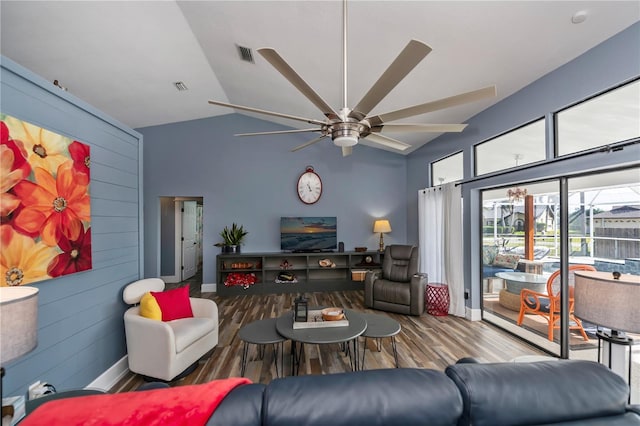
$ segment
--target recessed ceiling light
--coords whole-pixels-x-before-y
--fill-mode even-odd
[[[577,12],[572,16],[571,21],[574,24],[579,24],[583,22],[587,19],[587,11],[583,10]]]

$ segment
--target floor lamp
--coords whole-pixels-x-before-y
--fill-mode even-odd
[[[35,348],[37,344],[37,334],[38,288],[32,287],[0,287],[0,399],[3,395],[2,382],[5,372],[2,365],[21,357]]]
[[[629,385],[631,386],[632,356],[632,347],[635,342],[624,333],[640,333],[640,310],[637,305],[640,300],[640,276],[636,275],[594,271],[575,271],[574,303],[574,312],[576,317],[612,331],[609,332],[598,330],[596,334],[598,341],[598,362],[600,362],[600,344],[602,340],[609,345],[609,367],[624,377],[625,373],[623,369],[616,368],[612,361],[623,367],[626,348],[629,347],[628,374]]]

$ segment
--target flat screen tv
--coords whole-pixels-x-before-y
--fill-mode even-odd
[[[337,217],[281,217],[281,223],[280,227],[281,237],[281,250],[291,252],[311,252],[334,251],[337,247]]]

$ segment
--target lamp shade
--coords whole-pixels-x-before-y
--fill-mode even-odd
[[[382,220],[376,220],[374,223],[373,232],[376,233],[386,233],[391,232],[391,227],[389,221],[385,219],[380,219]]]
[[[37,344],[37,333],[38,289],[34,287],[0,287],[0,365],[9,362],[29,352],[35,348]]]
[[[609,272],[589,271],[575,271],[574,304],[574,314],[579,318],[612,330],[640,333],[640,308],[638,304],[640,300],[640,276],[627,274],[622,274],[619,279],[614,279],[613,274]]]

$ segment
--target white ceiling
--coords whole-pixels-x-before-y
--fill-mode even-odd
[[[52,82],[55,78],[74,95],[134,128],[228,114],[231,110],[206,103],[211,99],[322,120],[322,114],[255,51],[261,47],[272,47],[336,110],[342,106],[342,3],[338,1],[79,1],[1,1],[1,53]],[[640,1],[365,1],[351,0],[348,4],[348,106],[353,107],[412,38],[428,43],[433,50],[371,113],[382,113],[497,84],[498,94],[496,98],[414,117],[407,121],[419,123],[460,123],[640,20]],[[412,145],[407,154],[438,135],[413,134],[389,135]],[[254,49],[255,64],[240,61],[236,44]],[[585,22],[577,25],[570,22],[573,13],[583,10],[589,13]],[[293,127],[310,127],[294,121],[258,116]],[[177,81],[184,82],[190,90],[180,93],[172,84]]]

